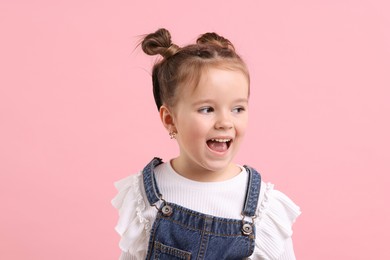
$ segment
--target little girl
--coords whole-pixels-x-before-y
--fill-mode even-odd
[[[164,28],[145,36],[142,42],[142,50],[149,55],[162,55],[162,59],[154,65],[152,74],[153,92],[162,123],[167,130],[171,139],[175,139],[180,149],[180,153],[177,157],[164,162],[159,158],[154,158],[138,173],[117,182],[118,195],[111,201],[119,211],[119,220],[115,230],[120,234],[121,260],[140,259],[244,259],[273,259],[286,260],[295,259],[292,241],[292,224],[300,213],[300,208],[281,192],[274,190],[272,184],[264,183],[256,170],[248,166],[238,165],[232,162],[244,136],[248,120],[249,78],[248,69],[230,41],[214,33],[207,33],[200,36],[195,44],[186,46],[181,48],[171,42],[170,33]]]

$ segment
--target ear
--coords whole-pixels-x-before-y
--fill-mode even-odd
[[[177,132],[174,122],[174,116],[172,112],[167,106],[163,105],[160,108],[159,112],[160,114],[160,118],[164,126],[168,131],[169,132]]]

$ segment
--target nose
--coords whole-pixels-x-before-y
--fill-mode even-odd
[[[229,129],[233,128],[233,123],[230,117],[227,113],[222,113],[217,116],[217,119],[215,123],[215,128],[218,129]]]

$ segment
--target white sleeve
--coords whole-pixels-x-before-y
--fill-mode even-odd
[[[119,260],[138,260],[135,256],[127,252],[123,252],[123,250],[120,256]]]
[[[283,260],[295,260],[295,258],[291,236],[292,236],[292,226],[296,219],[301,214],[300,209],[294,202],[281,192],[273,189],[273,185],[269,183],[262,183],[262,187],[265,187],[260,196],[259,205],[257,211],[257,218],[255,219],[256,235],[255,250],[252,259]]]
[[[121,260],[144,259],[146,255],[151,224],[154,220],[155,214],[155,210],[146,203],[147,200],[143,190],[142,173],[138,173],[138,174],[130,176],[115,183],[118,193],[112,201],[111,200],[113,206],[118,209],[119,217],[115,230],[121,237],[119,244],[119,246],[122,251],[120,258]]]
[[[296,259],[293,247],[293,243],[291,237],[285,241],[285,249],[281,256],[280,256],[278,260],[294,260]]]

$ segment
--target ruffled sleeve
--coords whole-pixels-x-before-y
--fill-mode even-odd
[[[292,225],[301,212],[299,207],[294,202],[281,192],[273,189],[273,184],[268,183],[264,185],[266,189],[260,198],[261,200],[258,210],[258,216],[255,220],[256,230],[256,241],[254,254],[252,255],[253,259],[280,259],[282,255],[290,254],[285,250],[294,250],[288,245],[291,244],[292,229]],[[295,259],[293,251],[291,253],[292,257],[287,259]]]
[[[145,218],[145,203],[140,183],[142,180],[142,176],[140,172],[138,174],[129,176],[115,183],[118,193],[112,201],[111,200],[113,206],[119,210],[119,219],[115,229],[121,237],[119,246],[122,251],[126,253],[131,253],[135,260],[143,258],[147,250],[148,240],[150,229],[150,222],[146,216]]]

